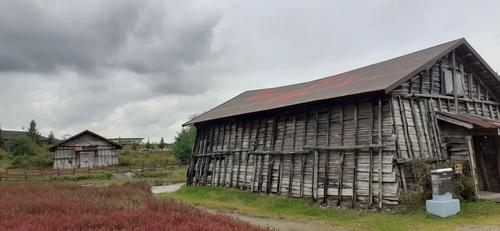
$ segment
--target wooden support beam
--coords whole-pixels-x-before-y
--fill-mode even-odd
[[[379,209],[382,209],[382,203],[383,187],[383,183],[382,185],[383,179],[383,149],[379,147],[379,196],[378,194]],[[382,133],[382,106],[381,99],[379,99],[378,102],[378,120],[379,124],[378,128],[379,128],[378,134],[379,144],[383,146]]]
[[[291,157],[291,165],[289,175],[289,181],[288,196],[290,196],[291,198],[293,191],[293,183],[295,164],[295,154],[292,154]],[[296,146],[296,125],[297,121],[296,118],[296,114],[293,115],[292,128],[292,150],[295,150]]]
[[[263,178],[264,161],[265,156],[263,155],[261,156],[260,157],[261,163],[260,161],[259,177],[258,188],[259,192],[262,192]]]
[[[300,197],[303,198],[304,194],[304,183],[305,175],[306,159],[306,155],[304,154],[302,154],[301,165],[301,170],[300,187]]]
[[[352,200],[351,206],[354,208],[356,207],[357,195],[357,175],[358,155],[358,151],[357,149],[352,153],[354,154],[353,159],[353,173]],[[358,145],[358,105],[356,104],[354,108],[354,113],[353,117],[354,121],[354,145]]]
[[[337,202],[337,206],[340,206],[342,201],[342,190],[343,178],[344,160],[344,156],[345,154],[343,150],[340,151],[339,170],[339,175],[337,191],[338,191]],[[340,133],[339,131],[340,137],[340,145],[343,146],[344,121],[344,114],[343,116],[344,111],[344,107],[342,106],[340,113]]]
[[[273,157],[274,156],[268,155],[268,170],[267,174],[266,189],[266,193],[268,194],[272,192],[272,185],[273,173],[274,163],[275,161]]]
[[[433,81],[434,83],[433,78],[433,67],[432,67],[428,70],[429,80],[429,86],[430,84],[429,90],[429,94],[433,94],[433,88],[434,84]],[[422,91],[421,93],[423,93]]]
[[[292,154],[290,158],[291,158],[291,164],[289,175],[288,195],[289,196],[291,197],[293,192],[293,180],[294,176],[295,162],[295,154]]]
[[[277,193],[277,194],[281,194],[282,182],[283,174],[284,164],[284,160],[283,155],[280,155],[279,158],[279,163],[278,176]]]
[[[480,168],[483,182],[485,187],[486,191],[490,191],[491,190],[491,186],[488,175],[487,170],[486,164],[484,158],[484,153],[477,153],[477,158],[479,161]]]
[[[331,147],[323,146],[306,146],[302,148],[305,150],[321,150],[338,151],[342,150],[344,151],[348,151],[353,150],[351,151],[359,150],[363,150],[376,149],[380,148],[387,147],[386,145],[373,144],[371,145],[354,145],[334,146],[329,146]]]
[[[455,52],[454,50],[451,54],[451,66],[452,70],[453,88],[453,95],[454,99],[455,113],[457,113],[459,112],[458,93],[458,79],[456,71],[456,65]]]
[[[227,155],[226,157],[225,155],[224,162],[224,167],[223,180],[222,184],[225,188],[227,180],[227,170],[229,159],[229,155]]]
[[[423,147],[422,140],[422,135],[424,135],[420,129],[420,127],[417,118],[417,114],[415,110],[415,106],[413,101],[411,98],[409,101],[412,115],[413,118],[412,119],[415,127],[419,149],[420,158],[423,158]]]
[[[407,148],[408,156],[410,158],[415,158],[415,156],[413,152],[413,148],[408,127],[407,119],[406,115],[406,111],[403,103],[400,96],[398,96],[398,100],[399,108],[401,116],[403,127],[405,140]]]
[[[496,153],[496,158],[497,164],[496,162],[497,168],[497,176],[500,181],[500,138],[499,136],[495,136],[496,151],[495,155]]]
[[[311,184],[312,191],[312,195],[314,200],[317,200],[318,194],[318,181],[319,157],[319,153],[316,149],[314,152],[313,160],[312,179],[312,186]],[[314,145],[317,146],[318,144],[318,133],[319,124],[318,126],[319,120],[319,113],[316,109],[315,113],[314,134]]]
[[[371,208],[373,204],[373,164],[374,166],[373,157],[373,149],[369,149],[369,171],[368,182],[368,202],[369,208]],[[369,129],[369,145],[373,145],[373,137],[374,117],[373,102],[370,102],[370,106]],[[393,98],[392,97],[390,102],[392,106],[391,109],[392,114],[393,118],[393,122],[396,135],[396,143],[397,157],[400,152],[398,148],[399,146],[398,140],[397,129],[395,121],[394,112],[393,102]]]
[[[256,179],[257,175],[257,164],[258,158],[259,156],[254,155],[253,158],[253,171],[251,183],[250,189],[251,187],[251,192],[254,192]],[[250,156],[251,154],[249,153],[246,155]]]
[[[312,188],[312,195],[314,200],[317,200],[318,196],[318,180],[319,156],[319,151],[317,150],[314,151],[313,162],[313,169]]]
[[[428,122],[427,120],[425,111],[426,111],[422,101],[418,101],[417,106],[419,108],[421,121],[422,126],[424,130],[425,131],[423,131],[426,142],[426,148],[427,146],[428,155],[425,157],[429,158],[432,157],[432,153],[433,151],[432,147],[432,143],[429,136],[430,136],[428,126]]]
[[[329,186],[328,184],[329,178],[328,180],[329,172],[329,168],[330,152],[326,150],[325,154],[324,173],[323,192],[323,204],[325,204],[327,203],[328,195],[328,190]],[[327,142],[327,146],[330,146],[331,121],[331,109],[328,110],[327,129],[327,137],[326,135]]]
[[[471,176],[473,178],[474,184],[475,196],[478,197],[479,197],[479,184],[478,180],[477,173],[476,163],[474,150],[472,136],[466,136],[465,139],[468,152],[469,156],[469,161]]]

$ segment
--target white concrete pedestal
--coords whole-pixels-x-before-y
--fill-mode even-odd
[[[433,199],[431,200],[427,200],[426,203],[426,208],[427,212],[441,217],[446,217],[454,215],[460,212],[460,203],[458,199],[453,199],[451,193],[445,193],[447,194],[439,195],[433,195]]]

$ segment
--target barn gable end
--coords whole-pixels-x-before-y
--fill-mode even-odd
[[[75,168],[90,168],[114,165],[118,164],[118,151],[122,146],[118,144],[90,131],[86,130],[51,147],[50,150],[54,155],[54,168],[60,169]]]

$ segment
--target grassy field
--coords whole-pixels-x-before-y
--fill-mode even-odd
[[[500,225],[500,205],[490,201],[471,202],[462,204],[462,212],[458,215],[447,218],[440,218],[428,214],[422,209],[410,212],[388,212],[360,211],[332,208],[322,208],[308,201],[281,196],[260,194],[256,194],[240,190],[191,186],[185,187],[174,193],[161,194],[162,198],[174,199],[183,202],[213,208],[220,208],[233,210],[253,215],[260,216],[298,220],[314,220],[353,230],[382,230],[386,231],[407,230],[451,230],[461,225],[481,224]]]
[[[38,182],[0,182],[0,230],[135,230],[139,230],[214,231],[225,231],[234,230],[249,231],[266,230],[225,216],[206,213],[192,207],[169,200],[159,200],[152,196],[148,185],[133,183],[103,187],[85,187],[73,184]]]

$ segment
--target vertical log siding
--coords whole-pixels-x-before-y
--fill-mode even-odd
[[[398,181],[394,164],[396,146],[391,108],[389,104],[389,97],[375,101],[361,101],[357,103],[331,106],[326,105],[310,110],[245,119],[233,120],[198,126],[198,134],[191,164],[188,174],[188,183],[196,185],[219,185],[257,192],[287,195],[293,197],[310,198],[328,204],[344,206],[367,207],[371,204],[398,204]]]

